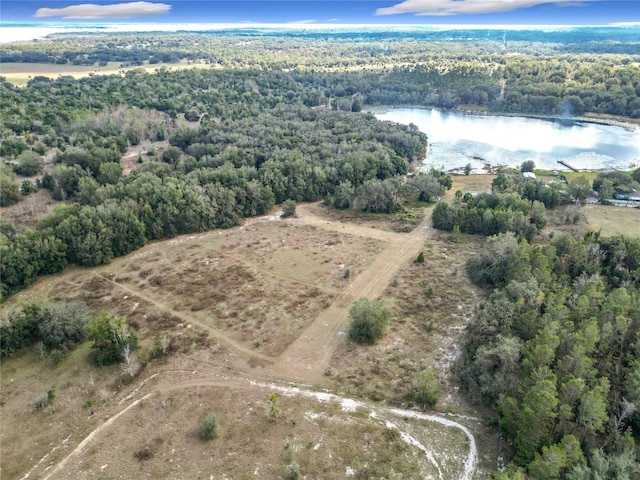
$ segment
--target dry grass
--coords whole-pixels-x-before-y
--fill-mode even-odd
[[[421,206],[414,208],[408,208],[413,212],[414,218],[410,219],[397,215],[370,213],[363,212],[355,209],[340,210],[325,206],[321,203],[317,203],[306,207],[309,211],[318,216],[336,222],[341,222],[368,228],[376,229],[389,232],[407,232],[413,229],[423,217],[425,213],[425,207]]]
[[[589,229],[596,231],[601,231],[603,235],[607,236],[618,235],[634,236],[636,237],[640,236],[640,209],[636,208],[596,205],[586,205],[583,210],[587,220]]]
[[[41,188],[38,192],[22,197],[17,204],[7,207],[0,208],[0,217],[10,222],[19,230],[26,228],[34,228],[37,222],[49,215],[57,204],[62,203],[52,199],[48,191]]]
[[[160,63],[152,65],[146,63],[141,66],[122,67],[122,62],[110,62],[104,67],[93,65],[63,65],[31,63],[0,63],[0,75],[4,76],[7,81],[17,86],[25,86],[30,79],[36,76],[43,76],[51,78],[55,78],[59,76],[71,76],[75,78],[82,78],[95,75],[110,75],[123,73],[130,70],[141,69],[147,72],[154,72],[158,69],[163,68],[171,69],[192,68],[211,68],[206,64],[201,64],[197,63],[191,64],[186,60],[182,60],[177,63]]]
[[[435,232],[424,247],[425,263],[414,263],[406,265],[387,288],[382,297],[383,302],[391,308],[392,316],[387,332],[381,341],[373,347],[361,347],[349,343],[339,350],[333,359],[329,373],[337,388],[350,394],[398,404],[413,405],[414,380],[424,369],[434,369],[439,375],[443,392],[438,408],[455,411],[468,408],[455,392],[454,381],[449,377],[451,365],[458,352],[458,345],[463,330],[479,300],[479,294],[466,276],[465,261],[481,246],[482,237],[462,235],[458,241],[454,241],[453,236],[443,232]]]
[[[464,193],[483,192],[491,192],[491,185],[496,176],[487,174],[475,174],[471,175],[456,175],[452,176],[453,180],[453,187],[445,194],[444,199],[450,201],[454,198],[455,192],[459,190]]]
[[[2,411],[2,478],[20,478],[46,456],[31,476],[42,477],[47,465],[57,465],[93,430],[101,427],[135,400],[150,395],[103,430],[53,478],[106,477],[205,478],[223,471],[229,478],[282,478],[291,464],[298,463],[301,478],[343,478],[353,471],[355,478],[407,478],[438,477],[438,472],[419,449],[408,446],[382,416],[370,417],[367,408],[345,413],[338,405],[301,397],[282,397],[278,405],[282,410],[274,423],[265,419],[269,390],[250,381],[273,378],[267,365],[295,339],[304,336],[306,326],[330,310],[329,301],[362,278],[378,278],[369,266],[389,254],[390,246],[399,245],[415,235],[392,233],[395,218],[377,217],[374,229],[320,216],[286,220],[273,216],[250,220],[241,228],[185,236],[151,244],[104,267],[94,269],[72,268],[59,275],[44,278],[12,300],[17,301],[75,298],[86,300],[94,310],[106,309],[125,318],[140,334],[142,345],[137,355],[143,367],[134,380],[123,379],[118,366],[102,369],[92,366],[89,345],[82,345],[55,370],[29,349],[1,363],[0,400]],[[460,398],[447,376],[460,334],[477,296],[463,272],[464,259],[477,249],[479,238],[463,236],[455,243],[450,235],[429,230],[425,264],[406,264],[383,294],[395,317],[383,342],[371,348],[341,347],[334,358],[326,385],[340,392],[408,405],[415,375],[425,368],[434,368],[440,375],[443,393],[437,408],[474,414]],[[455,429],[398,417],[391,419],[402,430],[414,436],[436,456],[445,479],[459,478],[467,443]],[[198,422],[210,411],[219,416],[221,437],[205,444],[196,437]],[[52,407],[34,414],[27,406],[54,384],[59,395]],[[171,355],[151,356],[151,345],[163,334],[171,337]],[[471,422],[485,444],[496,444],[493,434],[477,422]],[[481,471],[492,469],[495,452],[487,447],[481,460]],[[315,342],[333,342],[321,332]],[[351,281],[343,278],[346,267],[351,270]]]
[[[296,225],[295,220],[281,221],[276,216],[261,220],[253,219],[245,227],[196,235],[186,235],[164,242],[151,244],[100,269],[90,271],[79,269],[66,275],[64,281],[54,282],[49,288],[48,298],[74,298],[86,301],[96,310],[105,309],[124,316],[139,329],[144,336],[159,335],[166,324],[158,325],[155,319],[161,315],[172,318],[174,324],[191,323],[223,332],[232,340],[267,356],[279,355],[331,301],[345,285],[344,271],[348,268],[353,276],[366,267],[380,250],[384,242],[324,230],[308,225]]]
[[[97,437],[83,456],[83,461],[61,471],[58,478],[82,478],[87,477],[130,478],[133,471],[138,478],[206,478],[223,473],[225,478],[285,478],[291,465],[298,464],[300,477],[334,479],[344,478],[347,469],[372,475],[376,478],[388,478],[395,472],[401,472],[408,477],[418,478],[435,472],[397,435],[391,435],[382,423],[342,412],[335,406],[292,397],[281,398],[278,403],[281,411],[272,423],[265,418],[269,390],[208,386],[157,393],[137,406],[107,432]],[[198,422],[209,412],[215,412],[221,426],[220,437],[210,442],[201,442],[196,433]],[[157,427],[146,436],[131,435],[132,431],[145,430],[149,424]],[[143,451],[145,459],[141,460],[134,455]],[[363,440],[353,443],[354,436]],[[115,443],[114,438],[124,440]]]

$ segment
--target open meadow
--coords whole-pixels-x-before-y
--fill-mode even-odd
[[[83,78],[96,75],[107,75],[120,74],[132,70],[140,69],[152,73],[159,69],[210,68],[208,64],[196,63],[184,60],[174,63],[160,63],[150,64],[146,62],[141,65],[127,66],[120,62],[109,62],[105,65],[80,65],[66,64],[62,65],[54,64],[32,63],[22,63],[18,62],[8,63],[4,63],[0,62],[0,76],[5,77],[6,81],[20,87],[25,86],[29,80],[37,76],[44,76],[54,79],[61,76],[70,76],[76,78]]]
[[[142,338],[137,357],[142,367],[133,377],[116,367],[93,367],[88,342],[63,359],[53,359],[32,347],[2,362],[3,478],[126,478],[134,471],[147,478],[207,478],[222,468],[235,478],[254,476],[285,479],[294,469],[308,478],[380,477],[461,479],[480,478],[493,467],[497,453],[495,433],[458,394],[449,375],[451,364],[458,352],[457,341],[482,292],[476,292],[464,273],[464,260],[478,245],[479,237],[457,238],[430,229],[428,210],[421,213],[419,226],[407,233],[395,232],[396,216],[347,214],[352,219],[336,217],[335,211],[317,204],[299,205],[297,218],[281,220],[276,213],[248,220],[240,227],[154,242],[101,268],[71,268],[62,274],[46,277],[14,297],[13,302],[70,299],[85,300],[95,312],[102,309],[125,317]],[[394,315],[383,341],[372,347],[350,345],[346,339],[349,306],[361,296],[382,297]],[[435,372],[441,396],[434,410],[419,410],[412,400],[413,378],[424,369]],[[220,425],[219,437],[206,443],[198,438],[198,424],[209,413],[215,413]],[[48,410],[33,409],[34,401],[55,386],[56,400]],[[166,354],[154,354],[153,344],[164,335],[171,342]],[[418,265],[412,261],[422,249],[429,261]],[[355,435],[365,440],[356,444],[349,441]]]

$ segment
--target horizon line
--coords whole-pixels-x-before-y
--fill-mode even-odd
[[[82,22],[27,20],[21,21],[10,21],[0,22],[3,27],[36,25],[44,27],[48,26],[55,27],[97,27],[121,26],[172,27],[245,28],[261,27],[266,28],[284,28],[307,29],[330,28],[334,29],[360,27],[380,27],[411,28],[422,27],[444,29],[473,29],[477,28],[486,29],[498,28],[502,29],[509,28],[519,29],[524,28],[587,28],[610,27],[640,27],[640,22],[617,22],[605,24],[484,24],[477,23],[471,24],[432,24],[418,23],[414,24],[400,23],[322,23],[303,21],[277,22],[254,22],[250,21],[238,22],[120,22],[105,21]]]

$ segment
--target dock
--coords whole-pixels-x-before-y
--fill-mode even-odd
[[[579,170],[571,166],[565,162],[560,160],[559,160],[556,162],[566,167],[572,171],[575,172],[579,172]]]

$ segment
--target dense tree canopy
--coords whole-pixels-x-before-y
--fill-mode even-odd
[[[566,235],[555,237],[549,245],[530,245],[517,242],[512,234],[489,238],[485,251],[470,260],[470,268],[478,282],[495,286],[493,293],[480,307],[466,334],[466,345],[458,370],[463,384],[471,398],[497,407],[500,425],[514,449],[514,463],[528,472],[530,478],[633,478],[620,476],[589,476],[596,471],[597,455],[603,455],[607,462],[619,462],[623,455],[633,454],[634,439],[640,431],[640,415],[633,412],[640,401],[638,353],[640,329],[640,240],[621,237],[602,237],[592,233],[581,239]]]

